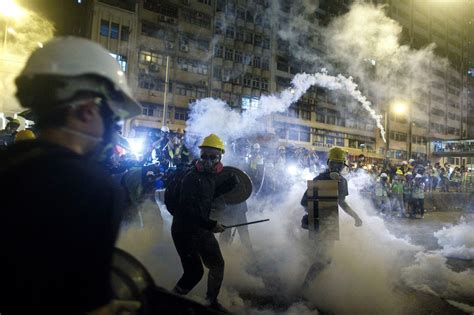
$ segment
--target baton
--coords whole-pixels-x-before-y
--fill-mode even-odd
[[[233,225],[228,225],[230,226],[223,225],[226,229],[231,228],[242,226],[254,224],[263,222],[270,221],[270,219],[264,219],[262,220],[254,221],[250,222],[237,224]]]

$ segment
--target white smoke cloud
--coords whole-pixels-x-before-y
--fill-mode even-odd
[[[446,227],[439,231],[434,233],[434,236],[438,239],[438,243],[442,248],[440,252],[443,256],[448,257],[470,260],[474,260],[474,226],[466,221],[466,219],[462,218],[460,224],[446,228]]]
[[[340,313],[405,313],[407,302],[413,303],[411,293],[409,297],[397,288],[406,285],[420,291],[461,303],[467,302],[472,290],[472,271],[455,272],[447,267],[445,257],[425,251],[422,247],[411,244],[409,240],[396,237],[387,228],[383,219],[374,215],[375,211],[366,196],[358,192],[371,178],[366,174],[351,175],[349,182],[350,194],[347,201],[365,222],[362,227],[356,229],[352,218],[340,211],[340,239],[330,251],[332,262],[310,285],[308,290],[302,292],[302,286],[306,273],[314,260],[319,245],[308,237],[308,231],[301,229],[300,220],[304,212],[299,202],[305,188],[304,181],[294,184],[281,199],[249,200],[248,221],[270,217],[270,222],[248,227],[254,250],[253,256],[236,240],[228,246],[221,246],[226,265],[223,287],[219,297],[224,306],[237,313],[264,314],[274,314],[276,310],[266,307],[253,306],[240,295],[272,297],[289,306],[287,310],[281,310],[281,314],[316,314],[316,309]],[[144,229],[137,224],[123,228],[118,246],[130,252],[142,261],[152,273],[158,285],[171,290],[181,275],[182,269],[170,235],[170,224],[171,218],[162,205],[161,213],[155,204],[149,203],[142,208],[145,220]],[[191,298],[203,303],[206,289],[206,275],[190,294]],[[425,305],[419,302],[409,306],[422,309]]]
[[[219,135],[226,142],[230,142],[231,139],[256,135],[266,130],[265,120],[273,113],[280,113],[286,110],[290,105],[294,103],[311,87],[317,85],[332,90],[336,90],[346,92],[362,105],[362,106],[376,122],[380,130],[382,138],[385,140],[385,132],[381,120],[382,116],[377,114],[365,96],[357,89],[357,85],[352,80],[341,75],[335,76],[329,75],[324,69],[321,73],[309,74],[304,73],[295,75],[292,81],[292,87],[284,90],[278,94],[264,95],[260,98],[259,106],[241,113],[231,109],[224,101],[216,99],[208,98],[198,100],[191,106],[191,110],[187,124],[187,129],[189,133],[201,135],[203,136],[212,133]]]
[[[16,89],[13,81],[23,68],[27,58],[33,50],[37,49],[44,42],[53,37],[54,26],[51,23],[35,13],[31,11],[24,9],[24,14],[19,20],[9,19],[7,25],[10,30],[7,34],[5,47],[2,48],[2,53],[0,56],[0,112],[6,112],[10,114],[17,112],[22,111],[17,101],[14,96]],[[4,34],[1,39],[5,39]]]

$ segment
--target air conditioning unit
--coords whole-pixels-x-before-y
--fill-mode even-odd
[[[184,52],[188,52],[189,50],[189,48],[187,44],[181,44],[180,46],[180,50]]]
[[[157,64],[150,64],[149,66],[149,70],[153,72],[159,72],[160,70],[160,66]]]

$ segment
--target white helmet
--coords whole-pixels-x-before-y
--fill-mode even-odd
[[[409,159],[409,163],[411,164],[412,163],[416,161],[413,159]]]
[[[415,179],[418,179],[424,177],[422,175],[418,174],[415,176]]]
[[[162,126],[161,128],[161,132],[166,133],[170,133],[170,128],[166,126]]]
[[[32,79],[38,75],[48,75],[69,78],[75,78],[87,75],[92,75],[105,79],[112,84],[113,89],[112,93],[107,93],[102,86],[95,86],[86,80],[79,81],[73,84],[68,84],[55,96],[60,100],[66,100],[72,97],[79,91],[86,91],[97,92],[107,97],[108,103],[113,111],[120,117],[127,118],[138,115],[141,111],[141,107],[138,102],[134,99],[127,83],[125,74],[121,69],[118,63],[105,48],[98,44],[86,39],[75,37],[57,37],[44,44],[43,48],[39,48],[31,54],[24,68],[17,79],[17,86],[20,79]],[[28,108],[28,103],[23,105]]]
[[[259,150],[260,149],[260,145],[257,143],[256,142],[253,146],[254,151],[255,150]]]
[[[381,173],[380,177],[383,178],[387,178],[388,177],[386,173]]]

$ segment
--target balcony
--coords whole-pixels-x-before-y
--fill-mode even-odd
[[[446,140],[442,141],[433,141],[431,146],[432,154],[433,156],[446,157],[474,157],[474,140]]]

